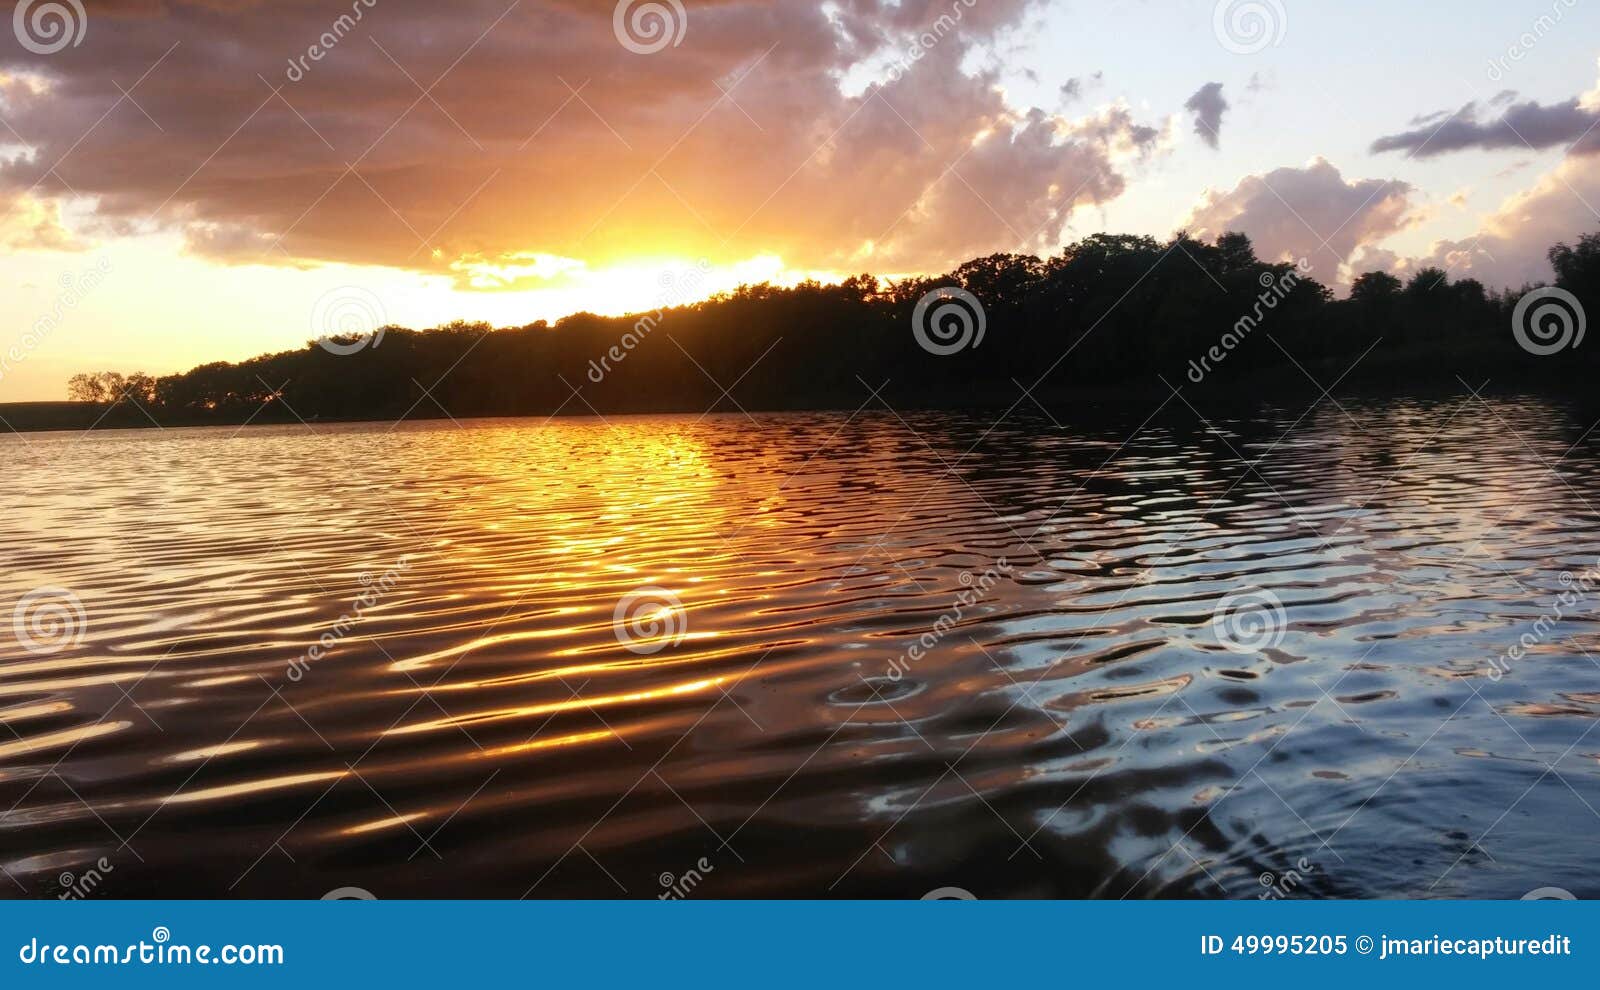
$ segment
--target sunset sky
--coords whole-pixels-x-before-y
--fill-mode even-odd
[[[1577,0],[1317,3],[1310,0],[786,0],[782,2],[599,0],[77,0],[61,4],[82,38],[50,36],[46,0],[6,1],[15,14],[0,33],[0,351],[29,342],[0,372],[0,401],[63,398],[69,374],[102,368],[160,373],[297,346],[325,331],[328,297],[360,299],[381,321],[422,328],[460,317],[513,326],[585,309],[610,314],[684,301],[750,281],[937,272],[993,251],[1050,252],[1093,232],[1248,232],[1264,257],[1308,259],[1315,277],[1337,287],[1362,270],[1436,264],[1499,288],[1545,277],[1547,246],[1600,228],[1600,8]],[[41,337],[33,328],[54,313],[60,321]]]

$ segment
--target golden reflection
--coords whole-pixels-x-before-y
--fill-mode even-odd
[[[75,746],[80,742],[126,729],[132,724],[128,720],[112,723],[102,722],[87,726],[63,730],[43,735],[20,739],[0,745],[0,760],[66,746]]]
[[[589,677],[643,669],[658,670],[685,665],[698,665],[709,661],[742,657],[748,655],[748,647],[731,646],[725,649],[700,651],[690,656],[670,659],[659,656],[637,657],[630,654],[629,658],[600,663],[574,665],[551,669],[512,673],[496,677],[479,678],[468,681],[403,689],[397,693],[437,694],[442,692],[483,690],[550,680],[560,681],[576,677]],[[784,647],[798,645],[805,641],[797,640],[766,641],[763,650],[771,651]],[[567,655],[576,651],[561,651],[550,655],[556,656]],[[705,639],[714,638],[718,633],[707,633]],[[595,652],[601,648],[597,647],[587,652]],[[617,650],[614,642],[610,649]]]
[[[29,682],[25,681],[0,687],[0,697],[18,695],[31,695],[43,692],[55,692],[68,693],[78,688],[140,681],[146,677],[148,673],[135,670],[122,674],[110,674]]]
[[[281,814],[305,869],[364,860],[452,816],[451,841],[490,849],[471,888],[519,896],[571,848],[570,828],[660,762],[661,774],[593,839],[597,851],[676,835],[686,821],[678,790],[717,828],[760,827],[780,856],[808,826],[862,836],[858,848],[832,844],[782,876],[838,878],[850,862],[822,862],[838,846],[847,858],[896,826],[895,863],[940,862],[950,823],[993,835],[992,795],[1020,828],[1059,846],[1113,836],[1080,859],[1138,873],[1167,850],[1194,810],[1223,799],[1218,763],[1271,748],[1317,694],[1322,671],[1348,669],[1366,700],[1418,697],[1498,650],[1532,611],[1514,581],[1477,559],[1452,570],[1479,531],[1456,526],[1511,503],[1521,453],[1472,465],[1426,448],[1411,465],[1408,489],[1360,515],[1339,508],[1357,486],[1380,487],[1426,438],[1417,426],[1380,457],[1353,441],[1348,472],[1331,471],[1312,438],[1272,454],[1290,510],[1317,522],[1328,549],[1252,476],[1216,510],[1172,497],[1186,485],[1220,498],[1242,475],[1219,441],[1145,440],[1084,485],[1117,446],[1030,455],[1028,436],[999,433],[953,477],[947,463],[972,447],[966,418],[919,441],[888,413],[868,424],[805,415],[752,424],[740,416],[410,425],[396,429],[271,427],[240,437],[206,432],[172,454],[175,474],[149,471],[150,452],[131,437],[82,441],[108,469],[107,505],[147,504],[172,485],[197,493],[177,520],[104,512],[104,535],[143,522],[128,538],[161,578],[88,540],[61,567],[97,605],[88,649],[0,665],[1,780],[23,798],[9,827],[23,853],[103,837],[95,812],[123,832],[160,810],[137,841],[170,867],[190,853],[183,837],[212,829],[226,858],[256,860],[262,824]],[[1515,670],[1518,707],[1486,710],[1438,741],[1444,752],[1508,763],[1473,730],[1506,719],[1593,720],[1600,694],[1571,684],[1568,650],[1552,641]],[[1204,621],[1214,597],[1239,584],[1282,590],[1291,624],[1279,663],[1237,670]],[[371,478],[397,480],[384,493],[396,519],[355,526],[340,491],[299,487],[316,443],[350,449]],[[1291,801],[1302,784],[1366,794],[1391,770],[1378,759],[1317,749],[1273,768]],[[1573,558],[1560,534],[1572,515],[1553,503],[1498,539],[1507,559],[1547,584]],[[344,622],[360,584],[410,554],[405,576],[356,622]],[[41,767],[70,754],[62,777],[99,783],[91,810],[52,783],[24,795]],[[1222,824],[1216,855],[1263,849],[1253,823]],[[609,892],[606,880],[585,866],[540,893]],[[629,640],[615,620],[629,596],[665,604],[633,616],[649,635]],[[327,631],[339,643],[289,684],[284,669]],[[1004,556],[1011,577],[968,605],[964,591]],[[1062,796],[1093,777],[1103,808],[1056,810]],[[275,869],[267,856],[239,893],[283,891]],[[1396,636],[1436,648],[1373,659],[1371,642]],[[968,785],[934,779],[967,750],[980,757]],[[207,618],[152,629],[147,613],[204,609]],[[383,795],[344,781],[347,760],[371,750],[358,766]],[[1110,819],[1136,822],[1134,841],[1099,828]],[[261,480],[245,487],[203,484],[212,474]],[[1316,782],[1336,765],[1345,786]],[[1445,436],[1463,450],[1477,434]]]
[[[403,815],[392,815],[385,818],[363,823],[340,830],[339,834],[347,836],[354,836],[383,831],[404,826],[427,817],[427,812],[416,812]]]
[[[614,627],[608,616],[607,621],[574,626],[516,631],[481,637],[472,641],[423,655],[395,662],[390,668],[398,672],[412,672],[426,668],[436,661],[481,651],[486,647],[502,646],[515,643],[567,638],[603,633],[610,638]],[[720,634],[716,631],[686,632],[679,635],[635,640],[638,645],[647,646],[656,643],[713,640]],[[610,644],[603,642],[595,646],[570,648],[551,652],[550,656],[568,656],[614,650],[618,645],[612,637]]]
[[[511,719],[521,719],[560,713],[652,701],[700,693],[717,687],[732,678],[722,676],[673,685],[664,688],[589,698],[573,698],[569,700],[521,707],[499,709],[437,719],[406,726],[395,727],[385,731],[384,735],[406,735]]]
[[[303,784],[342,779],[349,771],[296,774],[219,786],[169,797],[162,803],[173,804],[189,804],[294,787]]]
[[[221,744],[183,751],[166,757],[162,762],[171,763],[181,763],[207,761],[217,757],[257,749],[263,744],[259,741],[248,740]]]
[[[53,701],[27,705],[23,705],[0,710],[0,724],[10,724],[30,719],[71,711],[72,707],[70,703],[63,701]]]
[[[478,756],[488,758],[580,745],[586,743],[619,738],[618,734],[608,729],[574,733],[561,736],[532,740],[521,743],[485,749]]]
[[[496,478],[494,490],[460,502],[461,523],[483,535],[481,549],[471,540],[444,555],[480,568],[509,606],[486,623],[480,616],[443,628],[432,642],[395,649],[388,669],[407,676],[392,694],[484,693],[504,705],[505,688],[549,683],[558,694],[392,728],[385,735],[427,733],[460,726],[642,704],[716,690],[730,677],[706,676],[719,662],[742,657],[748,646],[716,642],[728,635],[725,615],[708,616],[709,609],[758,611],[773,592],[742,592],[739,584],[762,583],[768,569],[754,569],[726,544],[748,519],[744,507],[776,499],[787,473],[770,463],[777,455],[755,444],[745,456],[709,455],[703,436],[727,437],[695,417],[614,423],[575,421],[560,430],[485,432],[480,443],[462,449],[471,462],[460,466],[463,475]],[[599,676],[642,676],[687,664],[706,669],[668,687],[576,698],[566,685]],[[661,614],[630,618],[653,634],[621,641],[615,621],[619,602],[642,587],[669,592]],[[489,561],[505,546],[538,547],[519,560],[519,572]],[[492,751],[501,754],[597,741],[607,733]],[[456,671],[458,679],[423,674],[437,668]],[[507,462],[535,467],[509,472]],[[410,682],[420,674],[426,689]]]
[[[239,674],[235,675],[225,675],[194,680],[180,685],[185,688],[208,688],[252,681],[257,679],[256,675],[246,674]]]

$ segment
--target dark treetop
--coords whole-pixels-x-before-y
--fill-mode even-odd
[[[218,362],[166,377],[106,373],[74,377],[70,398],[95,405],[52,409],[49,426],[138,425],[416,417],[574,414],[749,409],[858,407],[874,389],[896,407],[1011,404],[1027,389],[1039,398],[1108,397],[1194,387],[1243,394],[1312,384],[1396,388],[1494,380],[1540,386],[1592,382],[1600,345],[1575,346],[1576,321],[1562,327],[1560,314],[1540,306],[1517,308],[1531,287],[1502,294],[1434,268],[1403,280],[1381,272],[1361,275],[1347,300],[1335,300],[1312,265],[1264,264],[1242,234],[1226,234],[1210,245],[1181,234],[1166,244],[1143,236],[1098,234],[1070,246],[1054,258],[998,255],[971,261],[944,277],[890,282],[863,275],[838,285],[748,286],[698,303],[615,319],[581,312],[556,322],[501,329],[458,322],[423,332],[392,326],[370,339],[342,339],[236,363]],[[1576,299],[1577,310],[1600,313],[1600,234],[1551,250],[1557,286]],[[981,323],[970,302],[932,293],[959,287],[981,306]]]

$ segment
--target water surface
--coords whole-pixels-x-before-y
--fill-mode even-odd
[[[1253,410],[1148,409],[1054,422],[1040,414],[848,413],[205,429],[3,437],[10,506],[0,519],[0,603],[22,615],[0,646],[0,890],[11,896],[313,897],[351,886],[381,897],[919,896],[946,887],[986,897],[1518,896],[1543,886],[1600,896],[1592,865],[1600,848],[1600,630],[1582,584],[1600,552],[1600,517],[1589,504],[1600,468],[1591,419],[1557,401],[1467,398]],[[39,588],[69,592],[82,611],[53,611]],[[1263,605],[1216,622],[1220,603]]]

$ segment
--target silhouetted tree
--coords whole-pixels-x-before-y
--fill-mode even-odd
[[[158,380],[142,371],[126,375],[118,372],[104,372],[73,375],[68,384],[69,399],[74,401],[104,404],[112,404],[129,401],[147,405],[158,402]]]
[[[1556,285],[1575,292],[1581,289],[1591,289],[1600,283],[1600,232],[1581,236],[1575,248],[1562,243],[1554,246],[1547,255],[1556,273]]]
[[[721,409],[859,406],[864,382],[897,405],[1010,404],[1023,388],[1051,395],[1179,382],[1200,357],[1207,360],[1206,387],[1234,388],[1243,382],[1304,382],[1298,365],[1331,383],[1361,358],[1359,380],[1404,384],[1478,373],[1590,376],[1599,348],[1582,348],[1558,362],[1539,363],[1513,340],[1510,317],[1520,294],[1491,294],[1472,278],[1452,283],[1446,270],[1422,269],[1405,284],[1387,272],[1362,273],[1344,301],[1296,266],[1258,260],[1248,237],[1230,231],[1209,244],[1181,233],[1165,243],[1143,235],[1094,234],[1067,246],[1051,258],[1002,253],[969,261],[945,276],[883,280],[863,273],[837,284],[745,285],[700,302],[618,318],[585,313],[508,328],[458,321],[423,332],[390,326],[380,344],[341,356],[315,344],[238,363],[215,362],[160,379],[110,372],[72,377],[69,397],[89,403],[137,403],[165,422],[280,421],[437,415],[441,406],[455,416]],[[957,287],[979,299],[984,335],[956,354],[932,354],[912,331],[918,304],[932,293]],[[1550,251],[1558,283],[1600,312],[1600,234]]]
[[[1257,262],[1252,243],[1248,236],[1239,232],[1226,232],[1217,239],[1216,247],[1221,259],[1223,271],[1228,273],[1250,270]]]
[[[1391,274],[1384,272],[1368,272],[1357,277],[1351,286],[1350,301],[1362,305],[1372,305],[1392,302],[1402,290],[1402,281]]]

